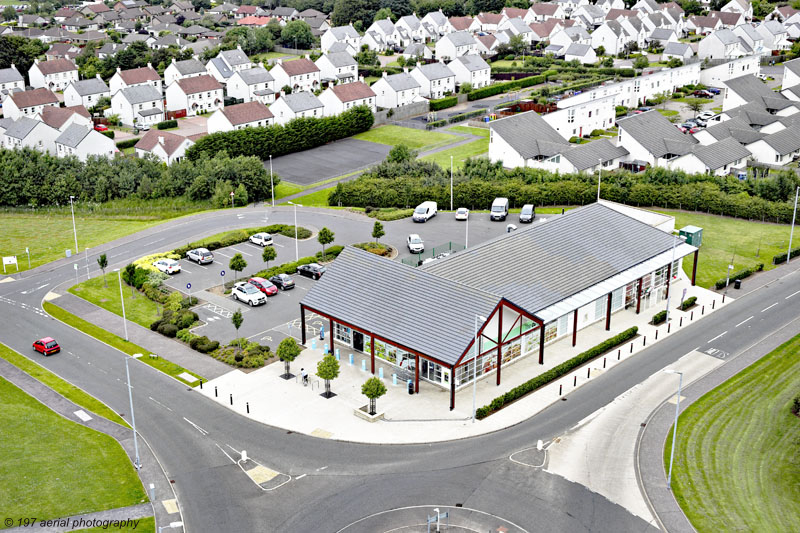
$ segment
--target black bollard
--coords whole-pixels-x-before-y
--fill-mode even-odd
[[[604,357],[603,363],[603,367],[605,370],[606,366],[606,357]]]
[[[562,386],[560,383],[559,388],[559,396],[563,395],[562,394]]]
[[[233,404],[232,392],[230,395],[230,405],[234,405]]]
[[[573,386],[575,387],[577,383],[577,375],[574,376]]]
[[[249,406],[249,402],[246,402],[246,411],[249,415],[250,411]]]
[[[218,397],[218,393],[217,386],[215,386],[215,397]]]

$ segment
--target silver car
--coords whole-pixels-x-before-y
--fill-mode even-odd
[[[213,262],[214,258],[213,253],[205,248],[197,248],[187,252],[187,259],[197,262],[199,264],[208,264]]]

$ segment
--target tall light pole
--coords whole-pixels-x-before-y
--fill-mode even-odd
[[[467,213],[466,224],[466,230],[465,245],[465,249],[468,248],[468,244],[469,226],[469,212]]]
[[[119,284],[121,301],[122,307],[123,319],[125,338],[126,342],[129,340],[127,328],[127,324],[126,320],[124,302],[123,292],[121,282],[121,274],[120,269],[114,269],[114,271],[118,273]]]
[[[800,187],[797,187],[793,213],[792,224],[791,228],[790,235],[789,245],[787,253],[787,265],[791,258],[792,243],[793,235],[793,231],[795,223],[796,214],[798,201],[798,194],[800,194]]]
[[[452,155],[450,156],[451,162],[450,191],[450,209],[452,212],[453,208],[453,157]]]
[[[476,394],[477,372],[477,368],[479,352],[478,347],[478,321],[482,323],[486,321],[485,317],[479,315],[475,315],[474,345],[473,348],[474,353],[473,366],[473,398],[472,421],[474,424],[476,417]]]
[[[294,203],[290,201],[288,203],[294,206],[294,215],[295,237],[296,261],[299,261],[298,234],[297,219],[297,206],[302,207],[302,205]]]
[[[71,195],[69,198],[70,198],[70,203],[72,218],[73,228],[75,247],[75,252],[77,255],[78,251],[78,247],[76,227],[75,221],[74,212],[73,202],[74,196]]]
[[[272,156],[271,154],[269,155],[270,169],[271,190],[272,194],[272,207],[276,206],[275,205],[274,185],[273,174],[272,160]]]
[[[675,416],[673,431],[673,438],[671,447],[671,451],[668,475],[668,488],[671,489],[671,478],[677,431],[679,411],[682,383],[683,372],[671,369],[665,369],[664,373],[679,374],[679,384],[677,392]]]
[[[125,358],[126,376],[129,395],[129,401],[131,413],[132,428],[133,432],[135,451],[135,461],[134,465],[137,470],[141,468],[141,464],[138,449],[138,445],[135,422],[135,418],[132,397],[132,387],[130,382],[130,378],[128,360],[130,356],[126,355]]]
[[[667,324],[669,323],[670,307],[670,300],[672,292],[673,291],[669,291],[669,284],[671,283],[671,279],[674,274],[672,270],[675,262],[675,250],[678,238],[673,234],[672,258],[669,269],[669,278],[667,282],[668,284],[668,291],[666,305],[666,315],[665,320]]]
[[[598,178],[597,199],[598,204],[600,200],[600,189],[601,181],[602,163],[602,159],[600,158],[597,160],[599,161],[598,174]]]

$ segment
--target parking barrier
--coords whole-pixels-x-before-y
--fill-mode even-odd
[[[716,309],[715,308],[715,304],[716,300],[713,300],[712,303],[712,310]]]
[[[643,339],[643,347],[646,346],[646,336],[644,336]]]
[[[563,395],[562,394],[562,384],[559,384],[559,396]]]
[[[694,320],[693,319],[693,310],[690,315],[690,321]]]
[[[350,353],[349,356],[349,364],[352,365],[354,364],[354,357],[352,353]]]
[[[591,371],[590,367],[587,367],[587,379],[591,378],[590,377],[590,369]]]
[[[573,384],[574,388],[577,384],[577,375],[574,376]]]
[[[605,370],[606,366],[606,357],[604,357],[603,362],[603,367]]]
[[[705,305],[701,306],[701,316],[705,315],[704,314],[704,306]]]
[[[633,342],[631,342],[630,347],[630,352],[632,355],[634,345]]]
[[[679,327],[682,327],[682,323],[683,317],[680,317]]]
[[[655,340],[659,339],[658,338],[658,328],[655,332]]]
[[[667,332],[668,334],[670,333],[671,325],[672,324],[668,324]]]
[[[620,360],[621,356],[621,349],[618,349],[618,360]]]

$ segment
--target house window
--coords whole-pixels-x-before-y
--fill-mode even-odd
[[[554,340],[557,336],[557,325],[556,321],[546,325],[545,330],[545,343]]]

